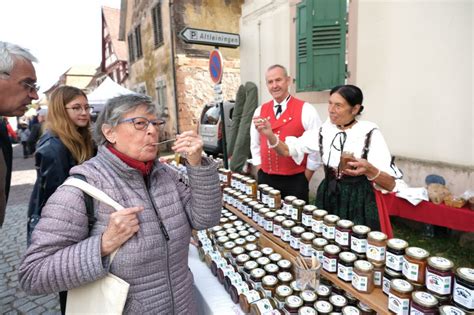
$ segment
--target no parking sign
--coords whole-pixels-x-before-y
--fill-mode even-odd
[[[219,50],[218,49],[214,49],[210,54],[209,61],[209,70],[212,81],[216,84],[218,84],[221,82],[223,73],[223,65],[222,56]]]

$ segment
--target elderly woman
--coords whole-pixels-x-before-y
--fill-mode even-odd
[[[335,86],[330,92],[328,109],[329,117],[319,130],[308,131],[299,138],[289,137],[280,140],[273,132],[265,120],[254,119],[257,130],[266,136],[269,143],[274,146],[277,153],[286,156],[292,156],[296,163],[301,163],[304,154],[319,151],[325,169],[325,177],[318,188],[316,198],[316,205],[343,218],[351,220],[358,224],[364,224],[376,230],[380,230],[379,216],[372,184],[390,191],[395,188],[395,178],[399,177],[400,173],[392,163],[390,151],[377,125],[372,122],[357,119],[364,107],[362,106],[363,96],[362,92],[357,86],[351,85]]]
[[[66,290],[77,287],[105,276],[109,271],[129,283],[130,287],[124,313],[151,314],[192,314],[197,312],[193,291],[193,277],[188,267],[188,248],[192,229],[203,229],[216,225],[220,220],[221,196],[216,165],[210,160],[201,156],[202,140],[193,132],[183,132],[177,139],[172,150],[186,155],[186,163],[189,186],[180,181],[176,173],[157,160],[157,144],[160,127],[164,122],[158,118],[155,106],[148,97],[139,95],[126,95],[110,99],[96,121],[96,139],[99,146],[97,156],[71,169],[70,174],[83,174],[89,183],[105,193],[127,209],[116,211],[109,206],[95,200],[94,205],[97,220],[89,232],[83,192],[74,187],[62,186],[52,195],[43,209],[42,216],[32,235],[32,241],[20,266],[19,279],[22,288],[29,294],[42,294]],[[109,264],[109,254],[120,248],[112,264]]]

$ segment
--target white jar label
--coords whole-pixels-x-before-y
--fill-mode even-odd
[[[390,280],[388,278],[384,277],[383,278],[382,289],[385,294],[388,295],[390,290]]]
[[[457,283],[457,280],[454,285],[453,296],[453,300],[457,303],[458,303],[468,309],[474,309],[474,290],[472,290],[462,285]]]
[[[265,231],[267,231],[272,232],[273,228],[273,221],[267,220],[265,220],[264,223],[264,227]]]
[[[451,294],[451,291],[452,277],[450,276],[443,277],[426,270],[426,286],[428,290],[435,292],[441,295],[446,295]]]
[[[366,253],[367,249],[367,240],[365,239],[360,239],[352,237],[351,238],[351,250],[353,250],[355,252],[363,254]]]
[[[293,207],[292,207],[290,211],[291,212],[291,216],[292,220],[297,220],[298,218],[298,209],[297,209]]]
[[[300,243],[300,253],[302,256],[311,257],[313,254],[313,249],[311,245],[309,244]]]
[[[323,267],[326,271],[331,272],[336,272],[337,268],[337,259],[332,259],[325,256],[323,258]]]
[[[249,304],[254,302],[260,299],[261,298],[259,293],[255,290],[251,290],[246,293],[245,294],[246,297]]]
[[[259,217],[260,217],[258,213],[258,211],[254,211],[253,214],[253,218],[252,218],[254,222],[258,223]]]
[[[262,203],[266,205],[268,204],[268,195],[264,194],[262,196]]]
[[[383,246],[376,246],[369,244],[367,244],[367,254],[366,252],[367,258],[377,261],[385,261],[385,247]]]
[[[275,198],[271,197],[269,197],[268,200],[268,205],[270,208],[274,208],[275,206]]]
[[[322,233],[324,238],[329,239],[334,239],[335,237],[335,227],[328,226],[324,224],[323,225],[323,229]]]
[[[368,277],[360,276],[356,273],[354,273],[352,279],[352,286],[358,290],[362,292],[367,292],[368,290]]]
[[[348,246],[349,244],[349,232],[343,232],[336,229],[335,234],[335,242],[342,246]]]
[[[300,238],[298,238],[291,236],[290,241],[290,246],[294,249],[298,250],[300,249],[299,245],[300,247]]]
[[[245,191],[246,195],[250,196],[252,193],[252,187],[250,186],[246,186],[246,187]]]
[[[404,259],[402,271],[403,275],[408,279],[413,281],[417,281],[418,279],[419,270],[419,266],[420,265],[411,263],[405,259]]]
[[[237,293],[238,295],[247,293],[248,291],[249,293],[249,287],[247,283],[246,282],[242,282],[237,285],[234,285],[237,291]]]
[[[257,189],[257,199],[260,200],[261,200],[260,190]]]
[[[319,234],[322,233],[322,221],[318,220],[314,220],[313,218],[312,223],[312,231]]]
[[[379,271],[374,271],[374,282],[375,286],[381,286],[382,284],[382,282],[383,272]]]
[[[307,227],[311,227],[312,225],[312,217],[311,215],[303,214],[302,215],[302,224]]]
[[[402,271],[403,265],[403,255],[396,255],[392,253],[387,251],[386,254],[386,266],[395,271]]]
[[[233,273],[229,275],[229,279],[230,279],[232,284],[237,285],[241,284],[243,281],[242,276],[237,272],[233,272]]]
[[[226,265],[220,268],[220,269],[222,272],[224,276],[225,277],[231,274],[232,273],[234,273],[234,269],[233,266],[229,265]]]
[[[282,229],[281,236],[282,240],[283,240],[287,242],[291,241],[290,240],[291,235],[291,231],[288,229]]]
[[[352,281],[353,273],[353,267],[348,267],[341,264],[338,264],[337,273],[338,277],[343,280],[346,281],[350,282]]]
[[[264,314],[269,311],[273,310],[273,308],[269,300],[265,298],[260,300],[259,300],[254,303],[261,314]]]
[[[319,261],[322,262],[323,262],[324,258],[324,251],[317,251],[317,249],[314,253],[314,254]]]
[[[389,310],[393,312],[398,315],[408,315],[409,313],[409,304],[410,300],[408,299],[401,299],[394,295],[390,293],[389,296],[388,306]]]
[[[273,234],[276,236],[280,237],[281,235],[281,230],[282,230],[280,225],[274,224],[273,229]]]

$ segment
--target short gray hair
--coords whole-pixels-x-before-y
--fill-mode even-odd
[[[288,72],[286,68],[282,65],[278,64],[275,64],[268,67],[267,72],[276,68],[279,68],[283,70],[284,74],[285,78],[286,77],[288,76]]]
[[[0,79],[5,79],[6,76],[5,73],[11,73],[17,59],[21,58],[28,61],[32,62],[38,62],[37,58],[31,54],[28,50],[17,45],[7,42],[0,41]]]
[[[141,106],[146,106],[146,113],[151,114],[159,115],[158,110],[150,97],[142,94],[128,94],[115,97],[108,100],[104,108],[99,115],[95,123],[94,136],[97,145],[105,144],[107,141],[102,132],[102,125],[109,125],[113,127],[117,126],[120,120],[126,114],[136,109]]]

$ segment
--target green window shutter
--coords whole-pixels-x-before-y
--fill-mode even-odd
[[[344,84],[345,80],[345,68],[346,8],[346,0],[306,0],[298,6],[297,22],[298,58],[297,80],[302,80],[297,86],[297,91],[320,91],[330,89],[337,85]],[[298,27],[304,19],[307,27],[304,38]],[[300,7],[306,7],[305,16],[299,11]],[[304,60],[306,62],[304,68],[301,66]],[[303,38],[307,40],[303,45]],[[298,75],[299,72],[304,76]]]
[[[312,25],[308,20],[310,16],[309,12],[312,12],[312,0],[303,0],[297,7],[296,31],[297,33],[297,48],[296,61],[297,65],[296,76],[296,87],[297,91],[305,91],[309,88],[310,90],[312,86],[312,73],[311,75],[312,63],[311,48],[308,42],[311,34],[311,30],[308,26]]]

